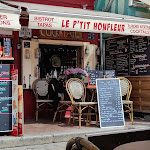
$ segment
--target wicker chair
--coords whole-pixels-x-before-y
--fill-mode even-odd
[[[51,100],[49,99],[48,90],[48,85],[49,81],[48,80],[43,78],[44,79],[37,79],[33,82],[32,87],[34,94],[36,98],[36,121],[38,121],[38,111],[41,110],[41,106],[45,104],[46,102],[52,109],[53,104],[52,106],[53,100]],[[50,109],[49,109],[47,110],[52,110]]]
[[[79,119],[79,128],[81,128],[81,116],[84,115],[88,118],[86,118],[90,123],[91,119],[90,121],[89,119],[91,115],[96,115],[96,125],[98,121],[97,118],[97,102],[85,102],[86,94],[86,88],[84,84],[80,79],[76,78],[72,78],[68,80],[66,84],[66,89],[71,101],[72,105],[71,113],[68,124],[70,123],[71,117],[73,114],[73,121],[75,120],[74,117],[75,116],[77,115]],[[94,110],[94,113],[91,113],[91,109]],[[86,108],[86,113],[85,111]]]
[[[127,78],[123,77],[118,77],[120,80],[121,92],[122,96],[124,99],[123,100],[124,112],[130,113],[129,114],[129,116],[132,123],[133,125],[133,101],[130,100],[130,97],[132,89],[132,84],[131,83]]]

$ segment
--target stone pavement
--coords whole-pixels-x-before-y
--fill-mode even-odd
[[[137,119],[134,119],[134,124],[132,125],[130,121],[127,118],[125,122],[125,127],[117,128],[102,128],[98,127],[95,125],[86,126],[83,123],[81,129],[79,129],[78,124],[68,126],[66,123],[61,123],[59,122],[53,123],[48,120],[39,120],[39,122],[36,122],[33,120],[26,121],[24,128],[25,128],[25,132],[23,137],[2,136],[0,136],[0,149],[17,150],[21,149],[24,150],[24,149],[31,150],[29,149],[34,150],[38,148],[46,150],[52,149],[57,150],[56,148],[58,148],[58,150],[65,150],[66,142],[72,138],[73,137],[81,137],[85,138],[85,135],[88,134],[99,133],[117,130],[121,130],[122,129],[127,130],[143,128],[149,128],[150,126],[150,121],[141,120]]]
[[[19,149],[24,150],[65,150],[66,148],[66,146],[67,142],[61,142],[59,143],[53,143],[40,145],[28,146],[19,147],[11,148],[5,148],[2,150],[21,150]]]

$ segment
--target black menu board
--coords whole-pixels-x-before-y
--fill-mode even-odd
[[[104,70],[103,73],[105,76],[105,78],[115,78],[115,70]]]
[[[0,132],[5,132],[12,131],[12,81],[1,80],[0,83]]]
[[[130,40],[130,75],[136,76],[141,75],[150,75],[150,50],[149,39],[146,37],[135,37]]]
[[[130,75],[133,76],[146,75],[150,75],[150,38],[148,37],[142,37],[130,36],[126,36],[124,37],[109,39],[105,40],[106,57],[105,58],[105,66],[106,70],[116,70],[116,76],[126,76]]]
[[[100,122],[100,127],[111,127],[120,126],[124,126],[124,116],[122,100],[121,93],[120,84],[120,80],[117,78],[107,78],[105,79],[97,79],[96,81],[96,85],[98,101],[99,114]]]
[[[0,64],[0,81],[1,79],[6,80],[10,80],[10,65],[8,64]]]
[[[129,75],[129,36],[126,36],[122,37],[116,38],[105,40],[105,52],[106,50],[105,57],[106,55],[105,60],[105,69],[108,70],[116,70],[116,76],[121,76],[121,75],[125,76]]]
[[[89,73],[88,83],[89,87],[91,85],[96,85],[96,79],[99,78],[103,78],[103,71],[101,70],[89,70],[88,75]]]

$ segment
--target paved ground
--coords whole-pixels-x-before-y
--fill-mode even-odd
[[[68,142],[62,142],[58,143],[53,143],[40,145],[28,146],[21,147],[9,148],[3,148],[3,150],[65,150],[66,146],[66,143]]]
[[[52,121],[47,119],[39,119],[39,121],[35,123],[35,120],[27,120],[25,121],[24,130],[24,136],[22,137],[2,136],[0,136],[0,149],[7,150],[57,150],[65,150],[66,144],[67,141],[73,137],[80,136],[78,137],[83,137],[87,134],[92,133],[100,133],[113,130],[115,129],[103,129],[98,126],[94,125],[86,126],[83,122],[81,129],[79,129],[78,124],[78,123],[68,126],[66,121],[62,123],[60,122],[52,123]],[[127,116],[125,123],[125,130],[135,129],[142,128],[146,128],[150,127],[150,118],[149,116],[146,118],[141,119],[137,118],[134,118],[134,122],[133,126]],[[25,146],[27,145],[33,145],[31,146]],[[20,147],[15,147],[17,146],[22,146]],[[12,147],[13,148],[8,148],[8,147]],[[114,130],[118,130],[118,127],[117,129]]]

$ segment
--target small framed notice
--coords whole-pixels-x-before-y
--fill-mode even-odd
[[[123,107],[122,100],[120,84],[120,79],[116,78],[107,78],[103,79],[96,79],[96,83],[97,97],[99,112],[100,127],[116,127],[121,126],[119,127],[125,126],[124,117]]]
[[[96,87],[96,79],[101,78],[103,78],[103,71],[101,70],[89,70],[88,75],[88,86],[91,87]]]

